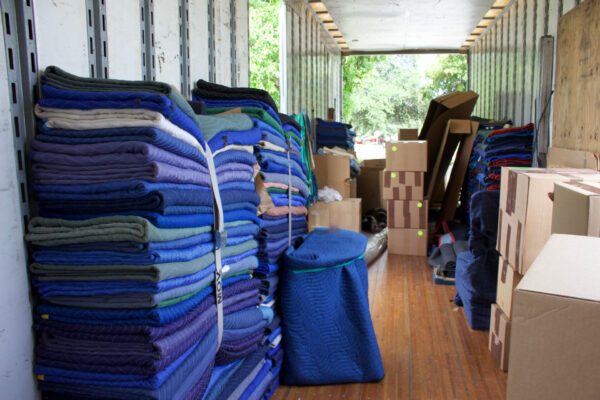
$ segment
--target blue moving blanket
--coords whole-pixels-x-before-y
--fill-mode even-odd
[[[368,241],[363,235],[349,231],[318,228],[306,236],[298,247],[290,247],[285,254],[284,269],[280,280],[283,333],[286,355],[283,371],[284,383],[294,385],[314,385],[357,382],[379,381],[384,375],[383,366],[369,311],[367,268],[363,256]]]

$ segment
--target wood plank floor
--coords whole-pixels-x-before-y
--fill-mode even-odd
[[[281,385],[274,396],[273,400],[353,399],[504,399],[506,387],[506,374],[500,370],[487,348],[488,332],[474,331],[469,328],[463,310],[452,303],[455,292],[455,286],[433,285],[431,271],[424,257],[390,255],[386,252],[369,267],[369,297],[371,313],[385,369],[385,378],[377,383],[298,387]]]

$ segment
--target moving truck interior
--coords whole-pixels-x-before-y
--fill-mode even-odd
[[[597,399],[600,392],[600,134],[600,0],[0,0],[2,35],[0,73],[0,400],[25,399]],[[364,128],[360,117],[349,118],[344,89],[346,62],[360,56],[417,57],[424,55],[461,55],[467,60],[463,87],[425,98],[419,126],[397,126],[392,134]],[[277,94],[256,85],[260,25],[252,22],[254,8],[269,4],[274,36],[260,46],[280,49],[269,64]],[[402,91],[402,84],[390,81],[387,89]],[[398,107],[383,105],[391,119]]]

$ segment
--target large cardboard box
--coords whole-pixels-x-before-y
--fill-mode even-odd
[[[315,167],[314,173],[318,184],[318,188],[321,189],[326,186],[336,190],[345,198],[352,196],[352,184],[350,181],[350,157],[331,155],[314,155]]]
[[[508,261],[501,256],[499,258],[499,263],[497,285],[496,303],[502,310],[508,318],[511,318],[512,302],[514,289],[518,284],[522,277],[508,262]]]
[[[517,287],[514,294],[511,327],[509,366],[507,388],[507,399],[597,399],[600,393],[600,266],[600,238],[582,236],[553,234],[529,270]]]
[[[384,200],[422,200],[424,197],[424,172],[391,171],[385,170],[382,175],[383,182],[382,189],[382,196]]]
[[[362,198],[362,207],[365,212],[374,208],[385,208],[386,206],[382,196],[382,187],[381,183],[382,179],[382,172],[385,165],[385,160],[367,160],[361,163],[361,174],[356,177],[357,187],[357,194],[355,197]]]
[[[471,113],[474,108],[478,98],[477,94],[471,91],[465,92],[460,92],[456,91],[434,99],[431,102],[419,136],[419,140],[427,140],[428,144],[428,166],[427,170],[432,171],[443,140],[444,133],[449,119],[469,119]]]
[[[427,254],[427,249],[428,235],[426,229],[398,229],[388,228],[388,252],[391,254],[426,256]]]
[[[554,182],[574,180],[586,180],[600,181],[600,173],[590,170],[573,169],[513,168],[503,168],[501,179],[500,210],[499,215],[497,249],[519,273],[524,274],[537,256],[551,234],[553,203]]]
[[[399,129],[398,136],[398,140],[404,141],[405,140],[418,140],[418,129],[414,128],[410,129]]]
[[[599,156],[591,152],[566,149],[552,146],[548,149],[547,164],[548,168],[570,168],[587,169],[600,170],[600,165]]]
[[[552,233],[558,233],[600,237],[600,182],[595,182],[578,181],[576,182],[556,182],[554,188],[554,199],[552,223]]]
[[[428,211],[427,202],[423,200],[407,201],[409,200],[387,200],[387,206],[388,228],[402,228],[406,229],[410,228],[417,229],[425,229],[428,227],[427,222]]]
[[[492,354],[498,362],[500,368],[505,372],[508,370],[508,366],[510,343],[510,320],[507,315],[503,312],[497,304],[492,304],[491,310],[490,327],[488,346]]]
[[[394,141],[386,143],[386,170],[395,171],[427,171],[427,142],[422,140],[418,141]]]
[[[317,202],[309,208],[309,216],[308,220],[309,226],[309,231],[313,230],[317,227],[327,227],[351,230],[357,232],[361,232],[361,199],[357,198],[349,198],[338,201],[326,203],[321,201]]]

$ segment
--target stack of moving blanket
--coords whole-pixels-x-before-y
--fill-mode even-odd
[[[306,213],[306,200],[309,195],[306,176],[307,170],[302,160],[300,126],[287,115],[278,114],[276,105],[268,93],[262,90],[247,88],[231,88],[199,80],[193,92],[193,98],[206,104],[208,114],[227,112],[231,113],[240,112],[249,116],[261,133],[260,141],[253,147],[260,171],[255,183],[261,199],[259,208],[260,230],[258,236],[258,251],[259,265],[254,269],[256,280],[260,281],[261,309],[270,311],[276,315],[269,327],[270,334],[265,337],[260,351],[238,364],[222,366],[217,369],[218,378],[213,379],[206,398],[224,398],[225,394],[233,398],[247,398],[250,394],[269,397],[278,385],[280,364],[283,354],[281,343],[281,330],[275,308],[279,278],[279,266],[282,254],[292,242],[307,231]],[[238,389],[232,393],[223,388],[231,388],[233,381]]]
[[[317,147],[340,147],[344,149],[354,149],[354,141],[356,134],[351,129],[350,131],[351,126],[347,124],[336,122],[325,121],[321,119],[317,118],[316,135],[316,139]]]
[[[30,155],[34,193],[39,201],[40,215],[30,221],[27,239],[33,246],[31,274],[42,303],[36,307],[34,328],[38,333],[35,371],[45,398],[184,399],[203,398],[215,365],[235,363],[264,346],[265,328],[274,321],[272,313],[259,309],[259,282],[250,277],[257,265],[258,199],[252,179],[255,161],[251,141],[241,146],[229,138],[260,137],[251,119],[244,115],[197,116],[186,101],[168,85],[156,82],[136,82],[80,78],[49,66],[41,80],[42,96],[34,111],[40,119]],[[215,233],[215,190],[220,194],[226,235]],[[216,246],[222,259],[222,296],[215,296]],[[215,154],[206,151],[205,137]],[[222,314],[217,305],[222,297]]]
[[[500,185],[501,167],[511,166],[518,167],[530,167],[532,161],[534,125],[529,124],[524,126],[497,130],[491,132],[485,137],[482,159],[486,166],[482,180],[487,190],[494,190],[499,189]]]
[[[455,270],[455,283],[457,294],[454,300],[455,304],[463,306],[468,322],[472,329],[489,330],[491,304],[495,302],[499,253],[496,250],[496,243],[498,224],[499,190],[482,190],[472,196],[470,212],[471,216],[471,223],[468,242],[468,250],[457,254]]]

